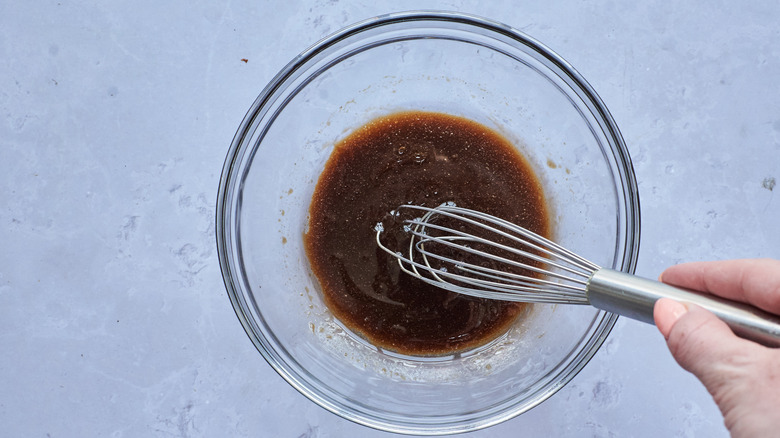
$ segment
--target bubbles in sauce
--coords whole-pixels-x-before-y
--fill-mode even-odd
[[[376,246],[376,227],[383,228],[383,241],[390,247],[402,249],[409,236],[399,224],[402,217],[394,210],[403,203],[433,207],[449,202],[503,218],[548,237],[550,229],[548,213],[541,186],[530,165],[512,144],[493,130],[470,120],[440,113],[422,112],[402,112],[373,120],[337,144],[320,177],[311,201],[309,227],[304,237],[307,255],[312,269],[320,284],[326,305],[343,324],[378,347],[404,354],[425,356],[450,354],[484,345],[504,333],[526,309],[526,304],[479,299],[439,289],[401,272],[395,259]]]

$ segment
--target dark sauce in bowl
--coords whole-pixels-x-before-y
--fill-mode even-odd
[[[319,281],[326,305],[344,325],[376,346],[403,354],[429,356],[452,354],[484,345],[504,333],[527,310],[525,304],[475,298],[446,291],[424,283],[402,272],[395,259],[376,246],[376,224],[381,221],[384,228],[382,239],[388,247],[402,249],[409,239],[394,212],[399,205],[412,204],[433,207],[449,202],[500,217],[548,237],[550,232],[548,212],[540,183],[528,162],[510,142],[494,131],[474,121],[441,113],[421,112],[402,112],[373,120],[337,144],[319,179],[310,205],[308,229],[304,236],[306,252],[313,272]]]

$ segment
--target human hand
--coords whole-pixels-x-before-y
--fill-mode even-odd
[[[780,349],[771,349],[735,336],[729,327],[710,312],[696,305],[684,304],[665,298],[657,301],[654,308],[654,317],[656,325],[665,338],[672,355],[682,367],[697,376],[713,397],[722,412],[726,426],[735,438],[780,436]],[[660,280],[671,285],[711,293],[730,300],[746,302],[769,312],[780,315],[780,261],[768,259],[747,259],[716,262],[693,262],[670,267],[661,274]]]

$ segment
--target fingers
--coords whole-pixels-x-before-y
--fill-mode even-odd
[[[670,267],[662,273],[660,278],[663,282],[677,286],[711,293],[727,299],[746,302],[770,312],[780,315],[780,260],[764,259],[744,259],[740,260],[686,263]]]

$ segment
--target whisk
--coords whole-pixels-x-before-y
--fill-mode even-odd
[[[771,347],[780,347],[780,318],[751,306],[641,278],[619,271],[601,267],[548,239],[508,221],[474,210],[446,204],[434,208],[405,204],[395,211],[397,215],[406,209],[420,211],[421,217],[402,221],[401,226],[412,237],[405,252],[391,250],[380,239],[384,229],[378,225],[376,238],[378,246],[397,259],[402,271],[425,282],[451,291],[476,297],[519,302],[587,305],[652,324],[654,303],[660,298],[666,297],[704,307],[728,324],[735,334]]]

